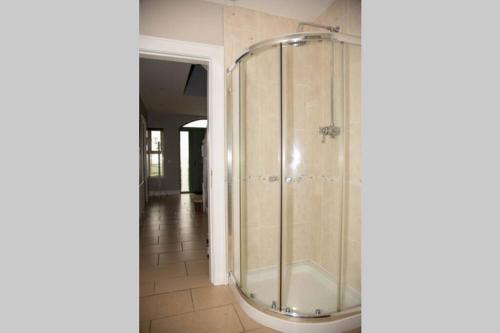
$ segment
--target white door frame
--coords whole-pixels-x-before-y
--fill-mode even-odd
[[[208,153],[209,176],[208,182],[209,192],[209,214],[210,264],[210,279],[214,285],[227,284],[226,245],[226,218],[225,203],[226,193],[224,172],[225,168],[225,124],[224,101],[225,92],[224,69],[224,46],[206,44],[140,35],[139,50],[140,57],[208,65],[208,136]]]

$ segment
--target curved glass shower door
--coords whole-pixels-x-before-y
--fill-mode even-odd
[[[286,312],[308,315],[319,315],[339,311],[338,296],[339,292],[341,253],[341,228],[343,165],[343,140],[344,132],[343,119],[342,44],[334,41],[312,41],[304,44],[284,44],[282,56],[283,66],[283,148],[283,183],[282,187],[283,201],[282,223],[283,227],[282,286],[282,306]]]
[[[239,159],[240,229],[240,289],[249,297],[259,304],[267,307],[280,308],[280,246],[281,196],[280,192],[281,166],[280,148],[281,144],[281,78],[280,47],[276,47],[249,55],[239,66],[239,95],[240,99],[239,126]]]
[[[360,165],[361,59],[360,46],[337,40],[329,34],[306,36],[302,39],[296,35],[258,44],[241,57],[229,71],[228,112],[228,214],[229,268],[240,290],[258,305],[296,317],[319,317],[358,307],[361,303],[360,205],[361,181]]]

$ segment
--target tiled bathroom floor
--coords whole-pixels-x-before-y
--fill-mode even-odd
[[[140,223],[140,333],[231,333],[242,332],[265,333],[278,332],[257,323],[246,315],[237,303],[228,287],[224,286],[213,286],[209,280],[208,260],[206,256],[206,237],[208,228],[206,215],[195,209],[189,194],[151,198]],[[357,329],[344,333],[358,333],[362,331]]]
[[[207,231],[207,216],[195,209],[189,194],[172,196],[156,197],[150,200],[140,224],[140,333],[221,333],[244,332],[264,333],[277,332],[260,325],[248,317],[240,308],[227,286],[214,286],[210,283],[208,273],[208,260],[206,256],[205,242]]]

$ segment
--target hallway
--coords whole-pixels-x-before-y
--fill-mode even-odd
[[[151,197],[140,223],[140,333],[161,333],[165,332],[180,333],[212,332],[217,333],[247,332],[262,333],[277,332],[263,327],[248,317],[240,308],[227,286],[213,286],[209,280],[209,262],[207,258],[206,243],[208,225],[207,215],[195,208],[191,194]]]

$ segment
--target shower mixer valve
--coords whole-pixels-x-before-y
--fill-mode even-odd
[[[340,127],[336,126],[333,124],[328,126],[322,127],[319,128],[319,133],[323,136],[322,141],[323,142],[325,142],[325,138],[326,136],[330,136],[332,138],[340,134]]]

